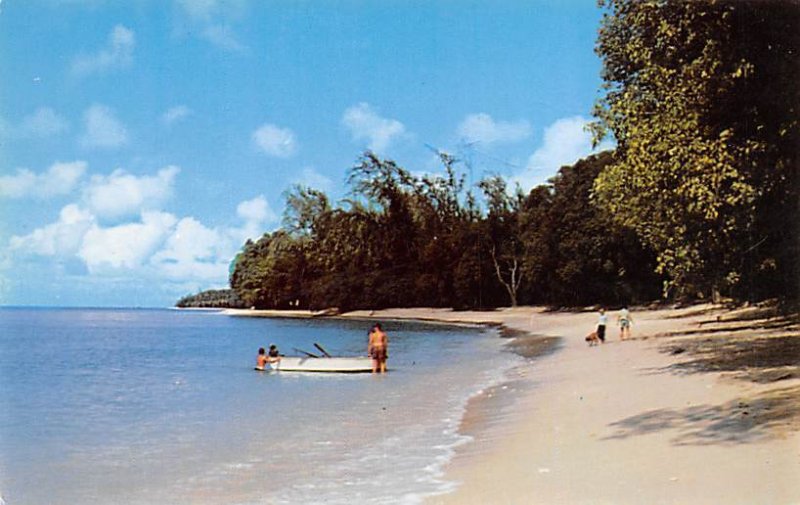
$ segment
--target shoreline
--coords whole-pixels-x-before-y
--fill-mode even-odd
[[[620,342],[615,327],[610,326],[606,344],[588,348],[583,338],[597,322],[595,312],[549,312],[541,308],[523,307],[483,312],[420,308],[349,312],[334,318],[435,320],[442,323],[499,326],[512,345],[557,337],[557,351],[531,355],[506,381],[469,399],[458,431],[472,440],[458,447],[444,470],[444,479],[457,485],[454,492],[427,498],[426,504],[665,503],[700,504],[800,503],[800,379],[796,358],[745,354],[768,343],[778,343],[790,351],[800,349],[797,319],[778,324],[748,308],[732,310],[706,304],[679,308],[633,309],[633,340]],[[260,317],[282,317],[275,310]]]
[[[522,504],[585,503],[631,504],[642,503],[741,503],[800,503],[800,428],[798,408],[800,381],[796,373],[789,379],[761,384],[744,381],[736,371],[691,373],[675,366],[693,362],[696,356],[666,352],[675,341],[688,348],[687,341],[697,337],[704,343],[725,328],[702,329],[730,311],[708,307],[635,311],[634,341],[620,342],[612,327],[606,344],[589,349],[582,339],[595,322],[595,314],[542,314],[527,323],[529,333],[564,333],[564,346],[561,351],[523,365],[517,385],[494,393],[511,397],[511,408],[495,412],[499,400],[488,393],[476,397],[470,406],[474,419],[490,418],[472,427],[465,415],[465,427],[475,441],[462,447],[446,468],[445,477],[460,483],[454,493],[429,498],[427,504],[518,503]],[[763,337],[763,330],[750,321],[740,339]],[[519,318],[509,321],[511,328],[522,329]]]

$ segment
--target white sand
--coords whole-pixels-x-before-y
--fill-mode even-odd
[[[517,372],[530,387],[515,387],[516,392],[494,392],[514,395],[512,414],[498,419],[474,433],[475,441],[463,447],[447,470],[446,477],[461,484],[455,493],[430,499],[429,503],[444,504],[800,504],[800,434],[796,416],[772,416],[760,402],[786,391],[796,391],[800,381],[795,378],[763,385],[731,378],[732,373],[677,374],[666,367],[690,356],[665,354],[656,350],[667,338],[643,338],[673,331],[696,329],[709,315],[688,315],[698,309],[635,312],[634,340],[620,343],[612,312],[607,344],[588,348],[583,337],[596,325],[596,313],[547,313],[530,307],[490,312],[454,312],[446,310],[412,309],[382,311],[372,315],[384,318],[409,317],[468,322],[492,321],[532,333],[566,337],[562,351],[533,361]],[[771,407],[796,412],[797,405],[777,404]],[[488,408],[475,401],[470,408]],[[369,316],[361,311],[349,316]]]

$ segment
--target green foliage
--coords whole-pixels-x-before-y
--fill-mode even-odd
[[[183,308],[240,308],[244,307],[243,301],[240,299],[235,291],[231,289],[222,289],[218,290],[208,290],[192,295],[188,295],[182,298],[176,303],[176,307]]]
[[[308,245],[308,240],[304,238],[296,239],[282,229],[271,234],[266,234],[256,242],[248,241],[235,261],[234,270],[230,278],[231,288],[235,290],[246,306],[277,308],[287,308],[306,305],[303,288],[306,278],[306,259],[305,250]]]
[[[527,301],[567,304],[649,299],[658,282],[652,273],[652,254],[644,252],[630,234],[615,233],[609,218],[590,204],[590,191],[595,177],[611,158],[608,154],[562,169],[552,185],[535,189],[529,196],[509,193],[506,182],[499,176],[484,179],[478,186],[484,196],[485,214],[468,188],[453,156],[441,154],[444,175],[416,177],[390,160],[384,160],[366,152],[348,174],[353,193],[338,207],[331,206],[324,193],[295,185],[287,194],[283,229],[246,244],[234,263],[231,285],[248,306],[275,308],[302,307],[314,309],[337,307],[343,310],[399,306],[490,307]]]
[[[637,300],[650,300],[658,297],[659,277],[654,273],[655,263],[653,254],[642,246],[630,230],[615,224],[607,210],[591,204],[591,193],[596,177],[615,161],[612,152],[603,152],[562,168],[549,185],[533,189],[523,206],[521,219],[524,224],[528,278],[539,288],[533,297],[560,304],[627,303]]]
[[[597,103],[593,128],[597,140],[612,132],[618,144],[617,157],[598,177],[594,187],[598,204],[608,210],[619,225],[635,230],[639,237],[657,252],[657,270],[667,276],[666,292],[683,298],[723,294],[749,297],[796,296],[798,279],[798,226],[781,229],[775,221],[798,217],[797,115],[798,97],[798,4],[789,2],[691,2],[608,0],[596,48],[604,63],[605,96]],[[773,274],[768,287],[763,284]]]

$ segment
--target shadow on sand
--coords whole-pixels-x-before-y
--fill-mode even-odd
[[[667,430],[676,431],[672,442],[678,445],[739,444],[754,442],[781,435],[783,430],[800,430],[800,387],[794,379],[800,378],[800,317],[796,314],[781,314],[772,306],[758,306],[727,312],[704,309],[696,311],[695,315],[707,316],[695,328],[658,335],[671,339],[661,347],[662,351],[683,359],[664,368],[650,370],[645,373],[693,374],[710,372],[725,373],[734,378],[754,383],[773,386],[766,391],[717,405],[700,405],[677,409],[658,409],[620,420],[610,425],[614,432],[607,439],[621,439]]]
[[[800,414],[800,385],[776,390],[745,400],[732,401],[718,405],[705,405],[693,406],[682,409],[658,409],[624,419],[609,425],[614,429],[614,433],[604,439],[623,439],[673,429],[677,435],[671,440],[677,445],[709,445],[714,444],[735,445],[760,441],[778,436],[784,428],[797,429],[797,420]]]

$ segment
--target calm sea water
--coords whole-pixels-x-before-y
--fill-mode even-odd
[[[441,469],[463,438],[456,431],[468,397],[500,381],[520,359],[503,349],[503,342],[491,331],[403,322],[384,322],[390,338],[390,373],[384,376],[336,374],[259,373],[252,370],[257,348],[274,342],[288,356],[294,347],[314,352],[313,342],[318,342],[335,355],[364,355],[369,321],[234,318],[219,313],[160,310],[1,308],[0,313],[0,492],[7,504],[98,504],[417,503],[426,495],[444,492],[454,485],[442,480]]]

